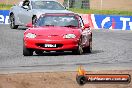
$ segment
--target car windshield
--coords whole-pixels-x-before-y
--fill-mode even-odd
[[[45,17],[40,17],[36,23],[36,26],[57,26],[70,27],[79,27],[79,24],[77,18],[74,16],[43,16]]]
[[[65,9],[62,5],[57,2],[53,1],[32,1],[31,4],[32,4],[32,8],[35,9],[42,9],[55,10],[64,10]]]

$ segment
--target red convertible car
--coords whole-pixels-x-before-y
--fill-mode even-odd
[[[40,55],[44,53],[44,52],[57,51],[57,52],[62,51],[71,51],[75,54],[90,53],[92,50],[92,33],[90,29],[90,26],[87,24],[84,25],[82,18],[79,15],[71,13],[49,13],[40,16],[36,22],[35,25],[27,25],[30,26],[24,33],[23,44],[23,55],[26,56],[32,56],[34,51],[37,55]]]

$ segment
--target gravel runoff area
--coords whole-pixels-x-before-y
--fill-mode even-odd
[[[104,84],[106,83],[94,84],[86,84],[81,86],[77,84],[76,80],[76,76],[77,72],[44,72],[46,73],[41,72],[39,73],[20,73],[10,74],[6,74],[0,75],[0,88],[132,88],[132,84],[131,81],[128,85],[128,83],[122,83],[124,84],[118,83],[114,83],[116,84],[112,83],[112,84],[110,83]],[[118,71],[114,70],[112,71],[93,71],[95,72],[91,71],[87,73],[90,74],[130,74],[132,77],[132,69],[131,71],[126,70],[122,70]]]

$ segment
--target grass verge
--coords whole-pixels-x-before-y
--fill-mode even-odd
[[[101,14],[114,15],[119,15],[132,16],[132,11],[123,11],[109,10],[99,10],[85,9],[71,8],[69,10],[77,13],[88,14]],[[1,4],[0,5],[0,10],[9,10],[12,6],[13,5]]]
[[[109,10],[95,10],[89,9],[91,10],[87,9],[81,9],[72,8],[68,9],[70,10],[77,13],[90,14],[102,14],[115,15],[121,15],[132,16],[132,11],[123,11]]]

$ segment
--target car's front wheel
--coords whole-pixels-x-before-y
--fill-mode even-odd
[[[81,44],[81,40],[78,45],[77,49],[72,51],[74,55],[75,54],[79,55],[83,54],[83,48]]]
[[[84,48],[84,50],[83,48],[84,53],[92,53],[92,40],[89,40],[89,46]]]
[[[32,56],[33,54],[33,50],[26,48],[23,44],[23,55],[26,56]]]
[[[14,14],[11,14],[10,17],[10,28],[13,29],[17,29],[18,27],[18,25],[15,25],[15,19]]]

